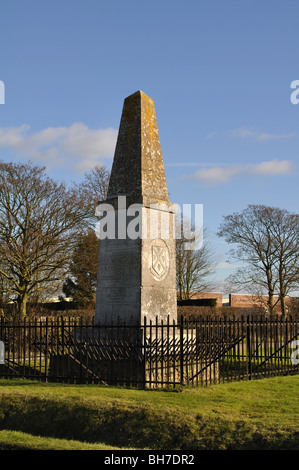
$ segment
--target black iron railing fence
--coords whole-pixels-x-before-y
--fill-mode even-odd
[[[197,321],[170,322],[169,318],[165,321],[145,321],[141,325],[130,321],[126,323],[106,321],[96,326],[92,320],[62,317],[56,318],[47,317],[18,320],[0,319],[0,339],[4,348],[4,363],[0,365],[0,378],[21,378],[71,383],[93,383],[122,385],[144,387],[174,387],[184,385],[196,386],[229,381],[249,380],[278,375],[294,374],[299,372],[299,318],[258,318],[244,317],[229,319],[214,317],[201,318]]]

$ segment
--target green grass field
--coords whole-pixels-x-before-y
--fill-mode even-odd
[[[12,431],[2,430],[0,433],[0,450],[122,450],[119,448],[103,444],[96,444],[64,439],[58,439],[47,437],[35,436],[30,434],[17,431]]]
[[[299,400],[298,395],[299,375],[243,382],[229,383],[194,389],[184,389],[181,393],[171,390],[141,390],[91,385],[78,385],[46,384],[23,380],[0,381],[0,449],[123,449],[189,450],[202,449],[299,449]]]

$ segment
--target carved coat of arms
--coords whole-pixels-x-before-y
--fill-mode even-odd
[[[157,280],[161,280],[166,277],[169,269],[169,253],[168,248],[166,244],[163,240],[155,240],[151,246],[151,265],[150,269],[152,274]]]

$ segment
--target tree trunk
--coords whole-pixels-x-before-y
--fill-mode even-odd
[[[19,295],[18,302],[18,315],[20,319],[22,319],[26,317],[27,309],[27,292],[23,292]]]
[[[270,313],[271,317],[274,313],[274,309],[273,305],[274,293],[271,291],[269,291],[268,298],[268,306]]]
[[[286,318],[287,311],[286,310],[285,296],[286,295],[282,294],[280,296],[281,310],[283,319],[284,318]]]
[[[267,267],[266,271],[268,287],[268,305],[271,317],[274,313],[274,309],[273,305],[274,299],[274,291],[272,279],[273,279],[272,273],[272,269],[269,267]]]
[[[280,290],[280,297],[281,309],[282,317],[285,318],[286,318],[286,306],[285,302],[286,294],[286,288],[284,282],[284,280],[283,271],[281,267],[279,272]]]

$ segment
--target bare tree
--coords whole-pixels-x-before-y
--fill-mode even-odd
[[[176,241],[176,275],[178,294],[178,299],[183,300],[190,299],[195,292],[203,292],[213,290],[215,286],[213,278],[217,263],[217,258],[214,252],[206,229],[201,233],[191,226],[190,221],[182,221],[180,214],[176,219],[176,230],[177,234]],[[191,250],[184,247],[193,239],[195,245],[198,249]]]
[[[74,241],[74,247],[69,268],[69,275],[65,280],[63,287],[63,292],[66,296],[70,296],[77,302],[81,304],[88,304],[92,299],[96,289],[99,241],[96,236],[94,229],[98,220],[95,214],[95,209],[99,202],[106,199],[110,177],[110,173],[105,166],[97,165],[89,171],[85,173],[83,180],[78,184],[74,184],[75,191],[85,213],[84,223],[77,235]]]
[[[46,176],[45,169],[31,164],[0,163],[0,275],[5,284],[5,288],[11,299],[17,301],[18,309],[18,314],[22,317],[26,315],[26,307],[27,301],[31,294],[37,295],[60,282],[65,276],[72,251],[74,236],[86,216],[81,203],[73,189],[67,190],[65,184],[59,184]]]
[[[103,201],[106,199],[110,177],[110,173],[104,165],[97,165],[89,171],[85,173],[83,181],[78,184],[74,184],[74,187],[77,194],[78,199],[81,201],[82,207],[86,212],[87,218],[86,228],[94,228],[95,222],[96,224],[98,220],[95,215],[95,210],[97,205],[99,201]]]
[[[298,269],[299,263],[299,215],[290,213],[286,210],[260,205],[249,205],[244,211],[225,216],[219,230],[218,235],[225,238],[228,243],[235,244],[236,248],[231,250],[230,254],[232,258],[243,263],[236,273],[228,279],[240,289],[244,289],[252,293],[266,293],[268,297],[267,306],[272,314],[276,304],[280,299],[283,314],[285,314],[285,296],[298,287],[299,273]],[[278,295],[278,301],[274,302],[274,294]]]
[[[278,279],[279,289],[279,296],[281,304],[282,315],[286,316],[286,304],[285,299],[288,294],[299,289],[299,215],[288,212],[289,211],[273,208],[268,208],[269,216],[272,220],[271,228],[270,229],[272,238],[277,250],[276,270]]]

